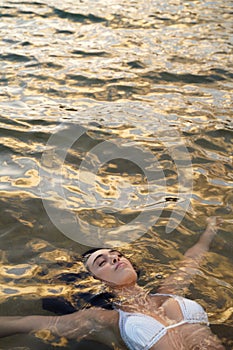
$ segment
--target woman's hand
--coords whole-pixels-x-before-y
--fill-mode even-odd
[[[71,314],[60,316],[43,316],[35,315],[18,317],[10,316],[4,316],[0,317],[0,338],[10,336],[17,334],[31,334],[44,340],[47,341],[56,346],[65,344],[67,339],[81,340],[85,338],[104,343],[110,347],[112,346],[112,339],[116,338],[116,330],[118,326],[118,313],[114,310],[105,310],[101,308],[93,308],[78,311]]]
[[[161,293],[175,293],[180,294],[184,293],[186,289],[190,284],[192,277],[196,274],[205,255],[208,251],[211,243],[217,232],[218,227],[220,226],[223,221],[221,218],[214,216],[207,218],[207,226],[204,232],[200,237],[196,244],[195,244],[185,252],[184,256],[184,260],[182,262],[182,266],[175,272],[170,276],[165,279],[162,284],[158,291]]]
[[[199,240],[199,244],[201,244],[207,251],[209,248],[209,246],[211,242],[216,234],[218,229],[222,223],[223,221],[220,217],[214,216],[207,218],[207,226],[205,231],[202,235]]]
[[[217,231],[218,227],[223,223],[223,219],[220,219],[222,218],[216,216],[212,216],[212,217],[207,218],[207,229],[209,228]]]

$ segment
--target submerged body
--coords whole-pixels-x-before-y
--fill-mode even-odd
[[[197,302],[181,297],[189,285],[192,277],[197,271],[202,260],[215,234],[218,223],[216,218],[209,218],[207,228],[196,244],[185,253],[182,265],[176,272],[164,280],[159,288],[157,294],[150,294],[137,284],[137,274],[131,262],[117,250],[103,249],[97,249],[85,255],[85,266],[94,277],[102,281],[107,287],[111,289],[116,298],[113,310],[105,310],[101,308],[92,308],[76,312],[72,314],[61,316],[0,317],[0,337],[7,336],[18,333],[35,333],[43,338],[47,334],[46,338],[51,340],[55,337],[80,340],[84,338],[96,341],[118,349],[143,350],[225,350],[218,338],[213,334],[208,326],[208,318],[203,308]]]
[[[181,330],[181,326],[187,324],[204,324],[208,325],[208,317],[203,308],[196,302],[176,295],[166,294],[158,294],[153,297],[155,304],[160,299],[167,298],[162,302],[161,306],[156,305],[156,308],[153,308],[153,301],[152,304],[152,310],[157,310],[157,312],[153,311],[148,315],[144,313],[126,312],[119,309],[119,325],[121,336],[127,346],[131,350],[148,350],[158,343],[173,329],[175,330],[175,334]],[[173,318],[178,316],[178,321]]]
[[[156,294],[147,297],[149,298],[146,308],[143,313],[138,313],[132,312],[124,314],[124,312],[120,311],[120,319],[119,321],[121,336],[124,340],[124,342],[130,350],[163,350],[167,349],[176,350],[219,349],[223,349],[221,344],[211,332],[208,326],[208,317],[204,310],[199,304],[194,301],[174,295]],[[151,310],[148,314],[148,307]]]
[[[48,328],[58,335],[71,339],[78,339],[85,338],[103,343],[116,349],[145,350],[225,350],[219,339],[213,334],[208,326],[208,318],[202,307],[194,301],[182,297],[171,295],[153,294],[144,294],[138,289],[137,295],[128,302],[123,302],[120,309],[117,305],[116,310],[105,310],[98,308],[94,308],[59,317],[52,317]]]

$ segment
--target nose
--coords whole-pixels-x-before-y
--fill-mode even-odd
[[[117,255],[112,255],[114,256],[111,256],[110,260],[111,258],[110,262],[111,260],[111,264],[113,264],[113,265],[119,261],[120,259],[121,258]]]

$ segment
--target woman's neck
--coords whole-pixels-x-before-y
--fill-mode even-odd
[[[121,286],[115,286],[111,288],[113,293],[114,293],[114,297],[113,301],[115,305],[123,309],[128,312],[134,311],[135,312],[140,310],[145,309],[145,305],[149,306],[148,301],[149,301],[148,297],[149,291],[135,284],[132,285]]]
[[[121,298],[125,298],[129,297],[129,298],[146,296],[148,293],[145,289],[141,287],[136,284],[132,284],[134,285],[121,286],[113,287],[111,288],[116,297]]]

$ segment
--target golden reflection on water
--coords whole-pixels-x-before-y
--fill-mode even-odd
[[[6,1],[1,9],[2,21],[0,96],[1,115],[0,120],[1,143],[0,192],[0,241],[0,308],[3,313],[13,313],[15,300],[20,305],[31,300],[40,301],[42,297],[63,296],[78,307],[73,296],[80,292],[99,292],[102,288],[98,282],[87,276],[79,259],[86,247],[67,238],[50,222],[41,200],[41,196],[55,208],[72,210],[82,221],[81,232],[92,239],[88,226],[117,228],[119,233],[131,231],[132,242],[121,247],[142,270],[140,283],[151,289],[155,288],[178,267],[184,251],[194,243],[204,229],[206,217],[217,214],[225,220],[199,273],[191,283],[187,294],[201,302],[210,315],[211,323],[224,326],[217,331],[230,350],[232,346],[232,247],[232,207],[233,203],[232,180],[232,30],[231,9],[229,3],[218,0],[213,2],[201,1],[182,3],[176,0],[165,2],[151,1],[90,1],[80,2],[47,0],[44,4],[27,1],[15,3]],[[102,165],[94,175],[90,169],[100,159],[88,151],[102,142],[118,140],[120,147],[130,141],[132,147],[137,148],[147,170],[155,175],[149,190],[147,177],[140,168],[125,160],[114,159]],[[49,137],[55,133],[60,124],[66,122],[69,128],[79,124],[87,127],[87,133],[69,149],[64,165],[58,162],[56,150],[45,149]],[[185,155],[178,145],[185,144],[193,164],[188,183],[179,183],[176,165],[172,156],[173,150],[181,162]],[[179,209],[192,181],[191,201],[184,218],[171,233],[164,232],[171,214]],[[152,224],[148,230],[144,224],[135,225],[130,222],[143,208]],[[39,172],[46,169],[46,176],[51,179],[51,185],[45,194],[40,191],[41,180]],[[65,180],[62,187],[66,194],[66,200],[55,191],[60,170]],[[148,150],[158,162],[156,171],[149,158],[143,156]],[[60,277],[76,273],[78,278],[69,283]],[[89,167],[80,178],[79,169],[85,159]],[[180,177],[188,176],[185,164],[180,164]],[[41,154],[48,152],[47,163],[41,163]],[[110,240],[113,245],[118,243],[117,235]],[[134,241],[142,230],[146,234]],[[110,204],[117,212],[106,210]],[[150,201],[145,203],[148,193],[152,196]],[[0,349],[9,349],[4,342]]]

